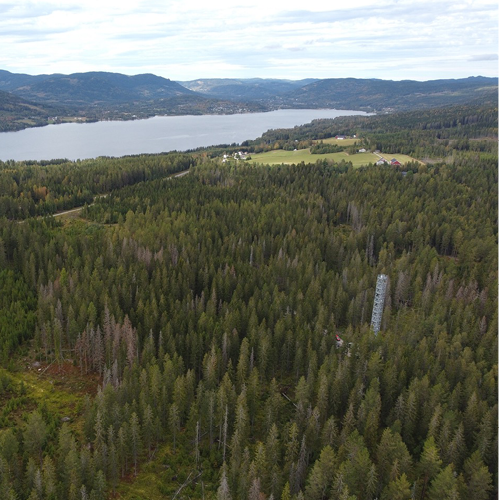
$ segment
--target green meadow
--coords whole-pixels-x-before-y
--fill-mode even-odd
[[[322,142],[326,144],[333,144],[341,146],[350,146],[355,144],[358,140],[359,139],[353,138],[348,138],[339,140],[334,137],[330,137],[332,138],[321,139],[323,140],[316,141],[314,142],[318,143]]]
[[[251,154],[251,161],[255,163],[261,163],[271,165],[282,164],[313,163],[319,160],[328,159],[336,162],[347,161],[351,162],[355,168],[357,168],[372,163],[376,163],[381,157],[372,153],[357,153],[353,155],[349,155],[345,152],[322,154],[311,154],[308,148],[295,151],[275,150],[263,153],[255,154]],[[396,158],[402,165],[415,160],[407,155],[395,154],[381,154],[389,163],[392,158]]]

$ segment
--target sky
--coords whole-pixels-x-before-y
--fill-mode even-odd
[[[0,0],[0,68],[15,73],[39,74],[108,71],[131,75],[151,73],[180,82],[202,78],[275,78],[296,80],[306,78],[377,78],[389,80],[428,80],[474,76],[498,77],[498,43],[499,9],[498,0],[319,0],[313,2],[290,0],[209,0],[201,1],[179,0]]]

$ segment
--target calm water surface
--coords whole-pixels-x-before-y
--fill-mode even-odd
[[[269,129],[286,128],[304,124],[318,118],[332,118],[349,115],[365,115],[362,111],[332,110],[281,110],[263,113],[224,115],[154,117],[149,119],[123,122],[118,121],[81,124],[64,124],[28,129],[16,132],[0,133],[0,160],[48,160],[58,158],[67,158],[71,160],[109,156],[117,157],[132,154],[165,152],[175,150],[181,151],[220,144],[239,143],[259,137]]]

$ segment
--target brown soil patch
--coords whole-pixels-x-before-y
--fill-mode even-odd
[[[102,379],[96,374],[86,374],[82,373],[80,368],[76,366],[70,361],[66,361],[61,363],[54,362],[49,364],[43,363],[30,367],[31,371],[35,372],[42,379],[52,380],[55,386],[59,389],[73,393],[77,393],[95,395]]]

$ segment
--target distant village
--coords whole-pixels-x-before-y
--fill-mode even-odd
[[[224,163],[232,159],[237,160],[245,160],[249,159],[249,155],[245,152],[239,151],[240,152],[236,152],[232,155],[224,154],[223,157],[222,162]]]

